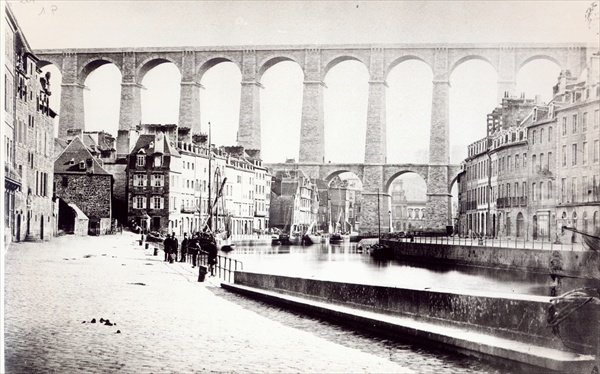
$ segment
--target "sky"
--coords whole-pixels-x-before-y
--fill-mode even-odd
[[[592,1],[405,1],[95,1],[59,1],[19,0],[9,2],[33,49],[189,46],[222,46],[399,43],[470,43],[489,42],[508,43],[553,42],[598,43],[598,35],[587,25],[584,15]],[[431,108],[432,75],[429,66],[416,61],[408,61],[395,67],[388,76],[387,109],[388,163],[427,162]],[[368,69],[358,62],[347,61],[332,69],[325,79],[325,161],[338,162],[364,162],[368,82]],[[274,65],[263,77],[261,95],[262,157],[266,162],[281,162],[289,158],[298,159],[303,77],[301,69],[291,61]],[[450,146],[451,162],[458,163],[465,157],[467,145],[485,136],[485,116],[496,107],[496,71],[485,62],[473,60],[459,66],[450,77]],[[238,124],[241,74],[233,63],[222,63],[210,70],[201,81],[201,122],[206,132],[208,121],[212,124],[213,142],[218,145],[235,144]],[[116,135],[119,114],[120,74],[116,66],[106,65],[88,76],[84,95],[87,130],[105,130]],[[173,64],[161,64],[146,75],[142,84],[142,123],[177,123],[180,73]],[[546,60],[536,60],[522,68],[517,77],[517,90],[532,98],[537,94],[548,102],[559,72],[559,67]],[[58,69],[50,67],[53,74],[53,107],[59,108],[60,90]]]

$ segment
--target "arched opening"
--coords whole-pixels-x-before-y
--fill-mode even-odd
[[[87,77],[84,83],[86,88],[83,93],[84,97],[85,131],[105,131],[116,137],[119,125],[121,77],[121,73],[117,66],[111,63],[106,63],[94,69]]]
[[[240,101],[241,97],[240,92],[240,83],[242,79],[240,69],[232,62],[227,61],[221,62],[207,70],[203,75],[201,79],[201,83],[204,88],[200,93],[200,100],[201,124],[202,132],[209,133],[208,122],[211,122],[211,142],[216,145],[233,145],[237,144],[237,134],[239,123]]]
[[[304,74],[296,62],[289,61],[283,61],[272,66],[264,73],[261,79],[262,87],[260,100],[261,124],[261,158],[266,162],[284,162],[288,159],[299,160],[300,135],[301,127],[303,87]],[[285,103],[285,105],[278,105],[278,103]]]
[[[560,67],[553,61],[541,57],[528,62],[519,69],[516,78],[517,84],[516,88],[518,93],[524,93],[526,98],[534,99],[537,95],[541,102],[548,103],[553,97],[552,87],[556,85],[560,71]]]
[[[367,114],[369,73],[366,67],[360,62],[353,60],[347,60],[337,64],[326,74],[325,81],[327,88],[324,93],[325,153],[325,160],[336,163],[364,163]]]
[[[405,231],[417,230],[426,228],[427,187],[425,181],[420,175],[411,172],[407,172],[396,177],[391,184],[389,190],[391,197],[391,218],[394,231]]]
[[[151,124],[178,124],[179,118],[179,105],[181,74],[175,64],[168,62],[163,62],[149,70],[142,79],[141,83],[144,88],[141,93],[142,123]]]
[[[486,122],[487,114],[491,113],[497,105],[497,74],[494,68],[488,62],[481,60],[469,60],[457,66],[450,76],[450,95],[449,104],[450,108],[449,119],[450,126],[449,130],[450,158],[450,163],[459,163],[467,157],[468,145],[486,136]]]
[[[353,172],[342,172],[328,179],[327,202],[320,201],[320,206],[326,205],[328,213],[326,216],[321,215],[317,221],[318,228],[324,232],[335,233],[349,234],[360,231],[360,223],[362,219],[361,213],[362,203],[361,195],[363,187],[361,180]]]
[[[433,75],[430,67],[425,63],[419,60],[409,60],[401,63],[391,70],[386,79],[388,86],[386,97],[386,115],[387,157],[388,163],[411,163],[426,164],[429,160],[429,142],[431,122],[432,86]]]
[[[517,238],[521,238],[524,236],[525,236],[524,224],[525,220],[523,217],[523,213],[519,212],[519,214],[517,214]],[[536,216],[533,216],[533,220],[535,223],[536,219]],[[535,239],[535,235],[534,233],[534,237]]]

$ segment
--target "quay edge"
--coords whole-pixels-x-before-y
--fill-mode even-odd
[[[234,284],[220,284],[224,289],[264,300],[279,305],[318,315],[402,340],[412,339],[468,355],[498,359],[516,367],[529,367],[551,371],[571,373],[592,373],[598,366],[597,358],[598,346],[597,336],[600,307],[596,304],[589,304],[574,313],[564,326],[565,337],[559,338],[547,327],[546,321],[550,298],[541,296],[502,294],[483,295],[450,293],[446,291],[406,289],[345,283],[243,272],[236,272]],[[577,348],[577,353],[565,349],[566,344]]]

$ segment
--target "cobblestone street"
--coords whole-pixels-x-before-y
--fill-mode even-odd
[[[162,262],[162,252],[158,256],[138,245],[137,236],[125,232],[121,235],[98,237],[60,237],[46,243],[13,243],[5,254],[5,370],[9,373],[66,373],[81,372],[92,373],[125,372],[129,373],[192,372],[331,372],[407,373],[412,370],[387,359],[332,342],[310,332],[290,327],[262,316],[212,292],[210,287],[218,287],[217,279],[210,278],[204,283],[197,283],[197,270],[186,264]],[[110,320],[113,326],[100,323],[101,318]]]

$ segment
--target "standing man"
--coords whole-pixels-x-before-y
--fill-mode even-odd
[[[170,262],[177,261],[177,257],[179,246],[178,240],[176,237],[175,233],[173,231],[172,236],[172,247],[171,249],[172,257]]]
[[[167,261],[169,261],[170,250],[171,244],[171,239],[169,234],[167,234],[165,239],[163,243],[164,259],[165,263]]]
[[[186,262],[186,256],[188,252],[188,249],[189,241],[187,237],[187,233],[184,233],[184,237],[181,244],[181,251],[180,262]]]
[[[199,240],[198,235],[194,234],[191,240],[188,241],[188,252],[191,256],[192,262],[192,268],[196,267],[197,258],[199,247]]]

